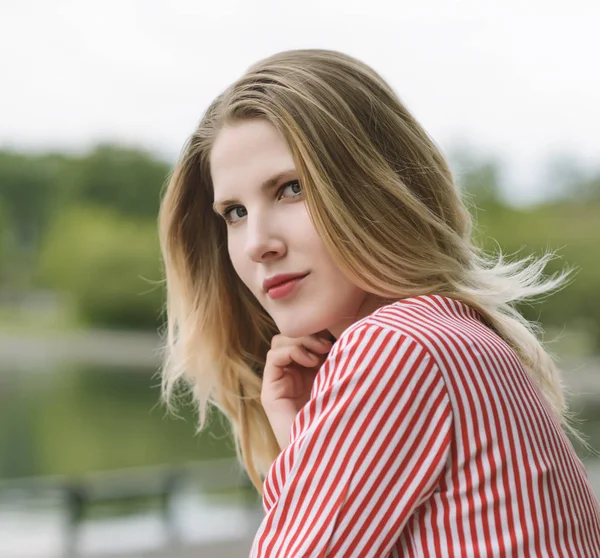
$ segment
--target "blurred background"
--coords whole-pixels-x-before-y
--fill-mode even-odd
[[[600,12],[597,2],[572,1],[568,6],[510,0],[497,7],[472,0],[455,3],[429,0],[405,5],[390,1],[306,1],[294,12],[273,1],[109,0],[3,0],[0,4],[0,486],[0,557],[33,556],[245,556],[262,515],[260,503],[235,464],[233,445],[224,422],[215,411],[210,430],[196,434],[194,410],[184,398],[175,417],[159,403],[158,348],[163,295],[156,223],[160,192],[182,146],[211,100],[254,61],[280,50],[307,47],[333,48],[359,57],[383,75],[448,156],[459,183],[477,206],[478,237],[485,248],[523,256],[557,249],[560,256],[548,269],[549,274],[566,266],[579,269],[573,284],[545,301],[521,307],[527,317],[540,322],[563,370],[571,402],[592,447],[600,450],[600,103],[600,75],[595,70],[600,44],[596,27]],[[600,460],[575,443],[596,490],[600,496]]]

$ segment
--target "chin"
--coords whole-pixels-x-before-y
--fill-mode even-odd
[[[302,326],[302,324],[286,323],[280,325],[280,324],[276,322],[280,333],[286,337],[293,338],[298,338],[310,335],[312,334],[312,331]]]
[[[306,322],[300,319],[293,320],[295,319],[278,320],[274,318],[280,333],[286,337],[293,338],[298,338],[312,335],[321,330],[312,323]]]

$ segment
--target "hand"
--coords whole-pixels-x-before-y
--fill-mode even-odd
[[[282,450],[289,445],[289,439],[291,426],[298,412],[309,400],[314,380],[333,344],[326,336],[328,332],[324,331],[317,334],[300,338],[290,338],[279,334],[274,336],[271,343],[271,348],[267,354],[263,377],[263,381],[261,393],[261,402],[280,446]]]

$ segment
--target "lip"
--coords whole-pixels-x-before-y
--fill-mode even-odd
[[[263,283],[263,289],[266,294],[271,288],[272,288],[285,282],[295,279],[302,278],[308,275],[310,273],[296,273],[292,274],[281,274],[273,276],[264,280]]]
[[[296,278],[289,280],[279,284],[272,287],[268,290],[267,294],[271,299],[276,300],[286,298],[290,296],[297,291],[297,289],[303,282],[306,276],[297,276]]]

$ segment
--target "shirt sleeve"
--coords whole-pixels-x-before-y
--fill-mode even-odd
[[[339,557],[387,556],[392,549],[408,520],[417,507],[431,496],[445,470],[450,448],[452,416],[450,402],[442,374],[426,348],[401,332],[374,324],[360,325],[335,345],[316,378],[311,399],[301,412],[306,418],[304,425],[291,445],[293,462],[278,498],[270,508],[257,532],[251,552],[253,558],[334,556]]]

